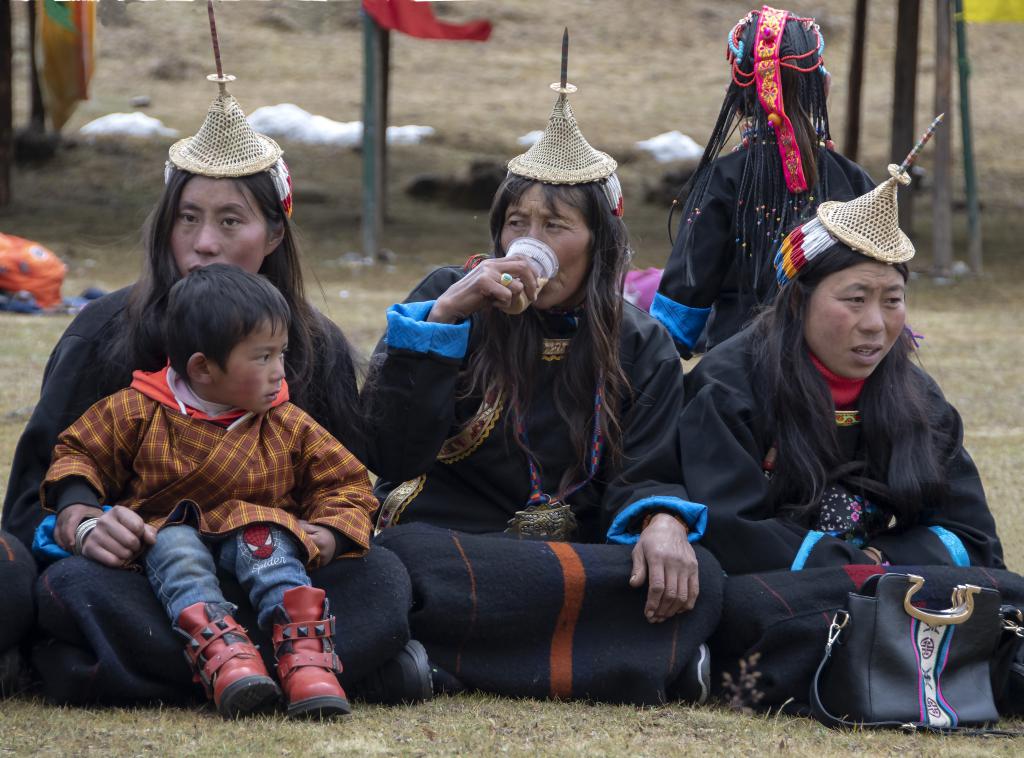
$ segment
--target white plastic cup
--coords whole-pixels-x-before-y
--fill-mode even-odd
[[[506,252],[506,257],[518,257],[527,260],[537,277],[538,293],[549,280],[556,275],[559,269],[557,256],[551,248],[543,242],[531,237],[520,237],[511,242]],[[523,312],[532,304],[525,292],[521,292],[513,299],[512,303],[508,308],[504,309],[507,313],[515,315]]]

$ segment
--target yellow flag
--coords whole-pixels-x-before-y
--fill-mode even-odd
[[[964,0],[963,7],[964,20],[973,23],[998,22],[1024,22],[1024,0]]]
[[[79,101],[88,98],[88,87],[94,68],[95,23],[96,3],[91,0],[37,0],[37,60],[46,111],[50,118],[53,129],[59,131],[70,117]]]

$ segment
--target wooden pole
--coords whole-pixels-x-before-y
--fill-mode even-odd
[[[0,7],[0,206],[9,205],[11,198],[11,168],[13,160],[13,114],[12,91],[12,19],[10,2],[1,2]]]
[[[36,46],[37,4],[30,1],[27,5],[28,15],[28,43],[30,104],[29,131],[42,135],[45,131],[45,109],[43,101],[35,52]]]
[[[949,277],[952,273],[953,255],[952,232],[951,165],[952,122],[951,97],[952,69],[951,41],[952,35],[952,4],[947,0],[935,0],[936,24],[935,107],[936,113],[945,113],[948,120],[945,128],[938,129],[935,134],[932,198],[933,258],[933,274],[938,277]]]
[[[968,214],[968,261],[972,272],[977,275],[982,274],[982,237],[980,211],[975,169],[969,83],[970,69],[967,47],[967,36],[963,14],[963,0],[956,0],[956,16],[955,20],[957,41],[962,141],[965,186]]]
[[[918,60],[918,40],[920,4],[919,0],[898,0],[895,64],[894,68],[893,107],[890,156],[893,162],[900,163],[915,143],[917,135],[914,126],[914,116],[916,100],[916,79]],[[912,237],[913,219],[913,193],[907,192],[900,198],[899,211],[900,227]]]
[[[385,104],[387,70],[384,64],[387,33],[363,10],[364,52],[363,150],[362,220],[361,218],[363,255],[368,258],[377,258],[380,252],[384,209],[384,173],[386,125]]]
[[[844,143],[844,153],[850,160],[857,161],[859,149],[863,76],[867,18],[868,0],[856,0],[855,7],[854,31],[851,48],[847,108],[846,133]]]
[[[379,43],[381,51],[381,69],[382,75],[380,99],[380,125],[380,213],[382,221],[387,219],[388,213],[387,203],[388,179],[388,147],[386,137],[386,132],[389,121],[390,58],[390,30],[379,28]]]

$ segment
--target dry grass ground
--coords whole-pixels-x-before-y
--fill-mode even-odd
[[[334,318],[365,352],[384,328],[383,312],[436,263],[459,261],[487,245],[486,215],[415,202],[400,193],[405,182],[418,172],[458,172],[476,158],[506,159],[516,153],[515,137],[543,124],[552,100],[546,85],[555,77],[559,31],[566,22],[574,35],[569,77],[582,87],[573,104],[590,141],[622,159],[629,227],[642,265],[661,265],[666,255],[665,208],[640,202],[642,186],[664,169],[632,148],[633,142],[675,127],[703,141],[714,121],[725,76],[721,42],[728,27],[749,8],[747,0],[713,2],[577,0],[500,2],[489,0],[445,7],[448,18],[489,17],[497,23],[493,40],[482,46],[393,39],[392,122],[431,124],[439,134],[429,145],[392,150],[386,245],[399,254],[395,267],[366,267],[343,257],[358,248],[359,156],[354,152],[284,144],[297,183],[296,218],[303,231],[312,300]],[[225,725],[215,714],[174,709],[61,709],[19,697],[0,706],[0,753],[53,755],[216,754],[574,754],[841,755],[861,750],[874,754],[1019,755],[1020,742],[833,733],[805,720],[672,706],[653,709],[505,700],[474,695],[398,709],[363,707],[339,725],[295,724],[275,719]],[[1005,148],[1018,139],[1024,101],[1006,59],[1024,44],[1024,26],[971,27],[979,165],[983,174],[987,275],[941,287],[923,276],[911,284],[911,323],[926,336],[920,357],[964,417],[968,446],[979,465],[1012,569],[1024,570],[1024,423],[1019,409],[1024,220],[1018,191],[1024,172],[1023,155]],[[69,293],[89,284],[112,288],[128,284],[138,272],[137,230],[159,190],[166,143],[104,142],[68,148],[51,163],[16,170],[14,203],[0,212],[0,230],[40,240],[70,261]],[[355,2],[219,4],[226,68],[241,77],[232,89],[247,110],[285,100],[341,121],[359,119],[360,41]],[[212,94],[201,78],[210,68],[203,9],[197,4],[152,2],[112,6],[101,5],[100,54],[92,101],[82,105],[68,129],[109,111],[126,110],[129,96],[145,93],[154,98],[149,113],[186,132],[195,127]],[[0,364],[0,488],[4,484],[13,447],[34,402],[47,354],[68,322],[64,317],[4,316]],[[878,176],[887,158],[894,4],[872,3],[862,162]],[[834,131],[841,133],[851,3],[793,2],[794,9],[822,17],[829,44],[826,56],[836,79],[832,109]],[[926,194],[920,198],[915,238],[922,270],[930,260]],[[931,66],[925,62],[919,84],[921,124],[930,112]],[[187,73],[185,81],[155,79],[148,74],[158,62]],[[922,45],[926,61],[931,49],[931,3],[924,3]],[[15,3],[15,22],[23,24],[23,6]],[[956,240],[963,250],[962,220],[957,221]],[[25,51],[19,48],[15,66],[24,69]]]

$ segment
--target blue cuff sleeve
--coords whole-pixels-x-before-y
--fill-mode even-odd
[[[676,497],[648,497],[630,504],[617,515],[609,528],[606,537],[607,543],[630,545],[637,543],[639,534],[630,532],[630,527],[649,510],[669,511],[680,516],[689,528],[688,542],[696,542],[703,536],[707,523],[707,506],[686,501]]]
[[[664,325],[675,341],[692,349],[699,338],[710,315],[711,308],[693,308],[677,303],[660,293],[656,293],[649,312]]]
[[[791,571],[798,571],[802,570],[810,554],[814,547],[822,538],[826,536],[824,532],[818,531],[809,531],[800,547],[796,556],[790,568]]]
[[[387,312],[387,328],[385,340],[389,347],[413,351],[426,354],[430,353],[453,359],[462,359],[466,354],[471,323],[467,320],[460,324],[433,323],[426,320],[436,300],[392,305]]]
[[[38,525],[33,536],[33,540],[31,549],[34,556],[40,561],[47,564],[72,556],[66,551],[54,540],[54,534],[57,518],[57,514],[50,514]],[[102,506],[104,511],[110,510],[111,505]]]
[[[952,532],[940,526],[931,526],[927,528],[936,535],[941,541],[953,560],[954,565],[961,567],[971,566],[970,560],[965,547],[960,539]]]

